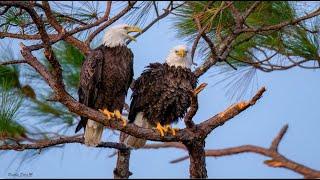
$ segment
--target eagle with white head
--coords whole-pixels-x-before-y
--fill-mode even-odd
[[[115,117],[122,120],[125,127],[126,121],[121,115],[128,89],[133,79],[133,59],[134,57],[132,51],[126,46],[126,42],[128,39],[135,40],[133,36],[129,35],[130,32],[141,32],[141,28],[124,24],[112,27],[106,31],[103,40],[103,44],[89,53],[82,66],[80,76],[80,85],[78,90],[79,102],[84,104],[89,107],[99,110],[105,114],[108,118]],[[85,144],[89,146],[97,146],[100,142],[104,127],[101,123],[91,120],[86,117],[81,116],[81,119],[77,127],[75,132],[78,132],[83,126],[85,134],[84,134]]]
[[[162,137],[169,129],[174,136],[176,129],[171,127],[171,123],[176,123],[181,118],[183,118],[191,103],[191,92],[193,92],[197,84],[197,78],[191,70],[192,61],[190,53],[186,45],[179,45],[172,49],[163,64],[159,63],[151,63],[134,83],[131,105],[130,103],[130,110],[128,118],[130,123],[134,123],[138,126],[146,128],[156,127]],[[126,145],[135,148],[139,148],[145,145],[146,141],[145,139],[137,138],[133,136],[128,136],[124,141]]]

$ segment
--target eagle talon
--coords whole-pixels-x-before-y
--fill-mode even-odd
[[[167,125],[165,126],[166,130],[171,130],[172,135],[175,136],[176,136],[176,131],[180,130],[177,128],[173,128],[169,125]]]
[[[110,120],[112,116],[113,118],[114,115],[115,114],[109,111],[105,108],[106,109],[100,110],[102,109],[97,109],[106,116],[107,116],[107,119]]]
[[[125,127],[127,123],[126,119],[123,118],[119,110],[114,110],[114,116],[118,119],[122,120],[123,124],[124,128]]]
[[[169,130],[165,127],[163,127],[158,121],[156,129],[158,130],[162,138],[164,136],[164,132],[167,132]]]

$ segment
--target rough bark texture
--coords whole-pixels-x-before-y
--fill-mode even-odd
[[[132,174],[129,170],[130,151],[131,150],[119,150],[118,153],[117,163],[116,167],[113,172],[114,172],[114,178],[117,179],[128,179],[131,174],[132,176]]]
[[[198,141],[194,141],[185,143],[186,146],[188,150],[190,158],[190,164],[189,168],[190,178],[207,178],[207,174],[205,158],[205,149],[204,151],[205,144],[204,140],[200,140]]]
[[[124,150],[120,150],[118,151],[117,162],[116,167],[113,172],[114,172],[114,178],[117,179],[128,179],[130,175],[132,175],[133,174],[129,171],[130,159],[130,153],[131,153],[130,149],[126,149]],[[123,142],[126,136],[128,136],[128,135],[122,132],[121,132],[119,140],[121,141],[119,142]]]

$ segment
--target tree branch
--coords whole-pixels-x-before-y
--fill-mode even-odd
[[[175,136],[171,135],[167,135],[162,138],[156,130],[150,129],[141,128],[133,124],[129,124],[123,128],[122,122],[115,120],[113,121],[107,120],[105,116],[100,112],[91,108],[85,106],[77,101],[69,95],[59,83],[57,83],[50,73],[46,70],[44,66],[39,62],[36,59],[30,52],[27,47],[22,45],[22,54],[26,61],[40,73],[45,79],[49,85],[54,91],[55,95],[55,99],[63,104],[72,112],[82,116],[86,117],[103,124],[107,127],[118,130],[130,135],[134,136],[138,138],[144,138],[149,140],[160,141],[187,141],[195,139],[195,138],[204,137],[214,129],[238,114],[250,106],[252,106],[258,98],[260,98],[265,89],[263,88],[259,91],[255,97],[257,97],[248,102],[242,102],[235,105],[229,108],[225,111],[196,126],[191,132],[189,129],[183,129],[177,132]],[[204,133],[196,130],[200,128]]]
[[[206,136],[214,129],[222,125],[226,122],[251,106],[253,106],[262,96],[265,91],[266,91],[265,87],[262,87],[251,100],[247,101],[240,102],[229,107],[229,108],[222,112],[203,122],[198,125],[197,124],[197,128],[202,130],[200,134],[205,137]]]
[[[320,8],[318,8],[318,9],[309,14],[306,15],[296,19],[288,21],[283,22],[276,25],[267,26],[259,28],[246,28],[241,30],[241,32],[261,32],[265,31],[278,30],[289,25],[294,25],[300,23],[300,22],[314,17],[320,15]]]
[[[62,137],[55,139],[49,140],[51,139],[38,140],[37,142],[30,144],[22,144],[6,145],[2,145],[0,146],[0,150],[12,150],[19,151],[41,149],[47,148],[63,144],[73,143],[77,143],[84,144],[84,138],[82,137],[73,136],[71,137]],[[101,148],[112,148],[122,150],[124,150],[129,149],[123,144],[111,142],[102,142],[96,147]]]
[[[42,1],[43,9],[47,17],[48,21],[54,28],[59,34],[64,34],[65,32],[64,28],[61,25],[56,19],[52,13],[51,6],[50,8],[49,2],[45,1]],[[85,54],[88,50],[89,49],[84,43],[72,36],[66,36],[65,40],[69,43],[75,46],[76,47]]]
[[[166,9],[163,9],[164,13],[163,13],[160,15],[159,15],[144,28],[143,27],[142,32],[135,35],[134,34],[134,38],[136,38],[140,36],[142,34],[148,30],[156,23],[170,14],[171,11],[172,13],[173,9],[171,8],[170,10],[170,2],[168,6]],[[131,42],[133,41],[131,39],[127,41],[127,45]]]
[[[271,167],[281,167],[293,171],[302,175],[306,178],[320,178],[320,171],[311,168],[298,163],[287,158],[278,152],[278,148],[279,144],[283,138],[288,129],[288,125],[285,125],[273,140],[272,144],[269,148],[265,148],[253,145],[245,145],[228,148],[223,149],[209,150],[205,150],[205,156],[210,157],[218,157],[234,155],[244,153],[253,153],[260,154],[264,156],[272,158],[273,159],[264,161],[265,164]],[[176,142],[165,142],[167,143],[152,144],[148,144],[143,147],[145,149],[173,148],[179,148],[177,149],[187,150],[183,144]],[[178,158],[174,160],[170,161],[170,163],[177,163],[189,159],[189,156],[183,156],[185,157]]]
[[[13,61],[0,62],[0,65],[9,65],[16,64],[27,63],[27,61],[23,60],[11,60]]]

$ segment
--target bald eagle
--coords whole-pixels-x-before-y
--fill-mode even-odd
[[[78,90],[79,101],[89,107],[99,110],[105,114],[108,118],[115,117],[124,121],[125,126],[126,121],[120,116],[124,105],[126,95],[133,78],[133,53],[126,45],[126,40],[129,39],[135,40],[135,38],[129,35],[130,32],[141,32],[140,28],[124,24],[112,27],[106,31],[103,40],[103,44],[89,53],[82,66],[80,76],[80,86]],[[81,120],[76,128],[75,132],[77,132],[83,127],[85,132],[84,134],[85,144],[89,146],[97,146],[100,142],[104,126],[100,123],[96,122],[85,117],[81,116]]]
[[[172,49],[166,59],[166,63],[151,63],[147,68],[135,82],[133,89],[132,100],[130,106],[130,110],[128,118],[130,123],[134,122],[137,125],[141,127],[148,128],[156,127],[162,137],[169,129],[175,136],[175,128],[171,128],[170,124],[178,122],[179,118],[183,118],[187,110],[191,103],[191,92],[196,88],[197,82],[197,78],[191,70],[192,61],[190,53],[185,45],[179,45]],[[128,135],[124,142],[128,146],[135,148],[141,148],[146,142],[146,140],[133,137]]]

